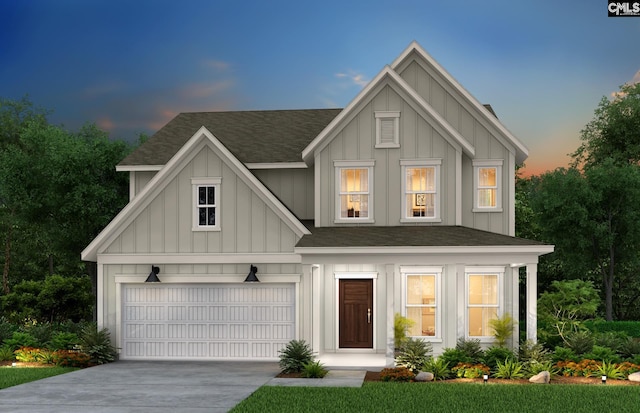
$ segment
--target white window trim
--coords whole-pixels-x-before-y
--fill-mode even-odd
[[[465,283],[464,298],[465,306],[464,310],[465,326],[464,334],[466,339],[478,339],[482,343],[493,343],[495,339],[493,335],[485,336],[469,336],[469,310],[470,306],[469,301],[469,275],[497,275],[498,280],[497,291],[497,316],[502,317],[504,310],[504,281],[505,267],[499,266],[492,267],[488,266],[478,267],[465,267]]]
[[[407,315],[407,276],[416,275],[435,275],[436,283],[435,291],[436,299],[436,315],[435,319],[436,325],[434,336],[412,336],[416,338],[431,342],[438,343],[443,342],[442,335],[442,314],[444,310],[444,305],[442,297],[442,280],[443,266],[400,266],[401,280],[401,286],[402,296],[401,307],[402,315],[406,317]]]
[[[473,166],[473,183],[474,190],[473,197],[474,203],[472,212],[503,212],[502,203],[502,193],[503,189],[502,180],[502,172],[503,160],[498,159],[496,160],[475,160],[472,162]],[[490,167],[496,168],[496,207],[480,207],[478,194],[479,186],[479,169]]]
[[[335,201],[335,216],[334,223],[374,223],[374,212],[373,203],[374,199],[373,178],[375,160],[364,160],[362,161],[334,161],[335,175],[334,195]],[[368,169],[368,186],[369,190],[368,195],[369,199],[368,204],[368,217],[357,217],[345,218],[341,217],[340,187],[341,179],[341,169]]]
[[[400,124],[399,120],[400,116],[400,111],[376,111],[374,115],[376,122],[376,143],[375,148],[399,148],[400,146],[399,140],[400,130]],[[382,142],[381,137],[381,125],[383,119],[389,119],[393,120],[394,124],[394,142]]]
[[[220,191],[221,177],[211,177],[207,178],[191,178],[192,190],[192,231],[220,231],[221,213]],[[199,217],[197,200],[198,198],[198,186],[211,186],[215,187],[216,215],[216,224],[213,226],[203,226],[199,225]]]
[[[442,161],[442,159],[429,159],[427,160],[400,160],[401,170],[402,168],[401,185],[401,217],[400,222],[403,223],[428,222],[442,222],[440,210],[441,196],[440,172]],[[407,210],[406,199],[406,168],[415,168],[416,167],[435,167],[435,198],[434,202],[435,212],[435,217],[415,217],[406,215]]]

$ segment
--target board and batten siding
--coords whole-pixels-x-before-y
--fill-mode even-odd
[[[210,148],[204,147],[164,188],[134,220],[103,252],[110,254],[181,253],[266,253],[291,252],[299,238],[258,195],[253,192]],[[193,231],[193,200],[191,178],[220,177],[221,181],[218,205],[220,221],[220,231]]]
[[[322,151],[317,159],[321,175],[320,184],[320,226],[333,226],[336,213],[335,208],[336,184],[334,160],[374,160],[373,195],[373,213],[376,226],[390,226],[399,225],[403,214],[401,209],[402,191],[402,171],[401,160],[422,159],[441,159],[440,176],[440,197],[441,225],[455,225],[456,185],[456,149],[419,114],[392,88],[387,86],[381,89],[377,95],[357,113]],[[375,148],[375,111],[400,111],[400,148]]]
[[[256,169],[251,171],[279,200],[301,220],[312,220],[314,217],[314,181],[313,168],[287,168],[285,169]]]

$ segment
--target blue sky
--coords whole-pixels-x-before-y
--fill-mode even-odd
[[[133,140],[139,132],[153,133],[179,112],[198,111],[345,107],[364,85],[415,40],[482,103],[490,103],[504,124],[530,148],[527,171],[534,173],[568,164],[567,154],[579,147],[579,132],[591,118],[602,96],[609,96],[625,82],[640,81],[640,17],[609,18],[604,0],[474,1],[312,1],[191,0],[0,0],[0,97],[17,99],[27,94],[35,104],[54,111],[49,120],[73,130],[87,122],[95,122],[114,138]]]

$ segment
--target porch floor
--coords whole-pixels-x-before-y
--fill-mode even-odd
[[[387,360],[385,354],[367,353],[349,353],[325,353],[318,356],[318,360],[328,369],[347,370],[362,370],[379,371],[383,368],[387,367],[391,367],[394,361],[390,361],[391,365],[387,365]]]

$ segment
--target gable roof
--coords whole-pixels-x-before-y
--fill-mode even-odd
[[[310,109],[306,110],[240,111],[180,113],[132,153],[119,163],[118,170],[130,170],[137,166],[164,166],[202,126],[206,127],[241,163],[258,163],[301,162],[301,152],[308,144],[342,109]]]
[[[553,247],[540,242],[461,226],[439,226],[400,226],[386,227],[382,226],[336,227],[317,227],[311,228],[311,234],[304,235],[296,245],[296,252],[303,252],[308,249],[331,249],[333,253],[342,250],[349,253],[348,249],[359,248],[394,247],[429,247],[448,248],[452,247],[509,248],[524,248],[541,252],[551,252]]]
[[[396,71],[404,65],[411,61],[416,61],[416,56],[418,61],[422,61],[432,68],[448,86],[456,91],[459,99],[465,102],[467,107],[473,108],[477,113],[484,116],[479,116],[484,126],[495,132],[497,138],[502,138],[512,146],[515,150],[516,163],[522,163],[528,156],[528,148],[500,122],[490,106],[482,104],[470,93],[443,67],[414,40],[390,66]],[[489,116],[488,112],[494,116]]]
[[[206,127],[201,126],[180,149],[152,179],[137,196],[130,201],[120,212],[82,252],[80,257],[85,261],[96,261],[98,252],[101,246],[108,245],[127,228],[166,186],[169,182],[179,174],[187,163],[193,159],[204,147],[208,146],[218,154],[222,160],[226,164],[236,173],[238,177],[254,191],[259,194],[261,198],[298,237],[310,233],[308,229],[248,170],[246,166],[233,155]]]
[[[389,66],[385,66],[381,72],[355,97],[339,115],[334,118],[331,122],[302,152],[303,159],[308,164],[312,164],[315,153],[327,145],[344,124],[351,120],[360,105],[373,99],[376,92],[382,85],[392,85],[398,93],[405,94],[410,102],[414,104],[417,111],[432,120],[431,125],[450,143],[463,151],[473,158],[475,154],[475,148],[454,128],[402,78]]]

